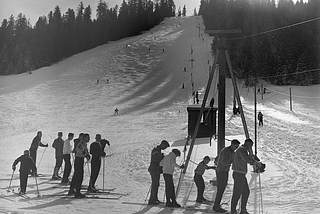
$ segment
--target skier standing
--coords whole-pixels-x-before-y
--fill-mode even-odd
[[[75,157],[74,170],[74,175],[73,175],[68,195],[75,195],[75,198],[83,198],[86,196],[80,192],[83,180],[84,170],[83,168],[84,164],[84,159],[85,157],[88,161],[90,160],[90,156],[88,152],[87,145],[87,144],[90,140],[90,138],[89,134],[84,134],[82,140],[77,144]]]
[[[37,151],[39,146],[44,147],[48,147],[48,144],[44,144],[41,142],[42,132],[40,131],[38,131],[36,136],[34,137],[31,145],[29,151],[30,151],[30,155],[34,162],[35,165],[36,163]]]
[[[97,140],[91,144],[90,147],[90,154],[92,155],[91,162],[91,172],[89,184],[88,189],[87,191],[91,193],[95,193],[99,191],[95,188],[95,183],[99,174],[101,166],[101,157],[106,155],[106,153],[104,151],[100,142],[101,140],[101,135],[99,134],[97,134],[95,138]]]
[[[14,171],[16,170],[16,166],[20,161],[20,176],[19,174],[20,182],[20,190],[19,194],[24,195],[26,194],[26,190],[28,178],[28,174],[33,173],[31,174],[36,175],[36,168],[35,164],[33,160],[30,156],[29,154],[29,150],[25,150],[23,155],[22,155],[15,160],[12,166],[12,170]]]
[[[63,176],[61,183],[66,184],[70,183],[69,182],[69,176],[71,171],[72,165],[71,167],[71,162],[70,162],[72,150],[71,141],[73,139],[74,135],[73,133],[69,133],[68,136],[68,140],[67,138],[64,142],[63,151],[63,159],[65,163],[64,171]]]
[[[201,162],[199,163],[194,172],[195,173],[194,177],[194,181],[197,187],[197,197],[196,202],[199,203],[204,203],[209,201],[203,197],[203,194],[205,189],[205,185],[204,180],[202,176],[204,174],[205,170],[211,169],[215,169],[215,166],[210,166],[206,165],[210,162],[210,158],[209,156],[205,156]]]
[[[225,209],[221,208],[220,204],[221,202],[222,197],[228,182],[229,170],[231,165],[233,161],[234,155],[235,150],[239,147],[240,143],[238,140],[235,139],[231,141],[231,145],[222,149],[218,157],[218,159],[216,171],[217,185],[217,191],[213,208],[214,211],[219,213],[223,213],[227,212]]]
[[[58,138],[54,140],[52,146],[55,150],[55,157],[56,161],[52,177],[53,180],[57,180],[62,178],[59,175],[59,170],[62,164],[63,158],[63,152],[64,142],[62,138],[63,134],[62,132],[58,132]]]
[[[160,150],[164,150],[169,147],[170,147],[169,143],[165,140],[161,140],[163,141],[156,147],[152,150],[151,155],[151,159],[150,164],[148,170],[151,176],[152,183],[151,186],[151,192],[149,200],[149,204],[152,205],[158,205],[156,204],[162,203],[158,198],[158,188],[159,186],[160,174],[162,174],[162,168],[163,167],[159,166],[160,161],[164,158],[164,154],[160,152],[162,151]]]
[[[181,153],[178,149],[173,149],[168,155],[163,158],[159,165],[163,167],[163,175],[165,182],[166,202],[166,206],[171,207],[176,207],[178,208],[182,206],[176,202],[175,187],[174,188],[173,178],[174,167],[178,167],[181,169],[185,168],[183,163],[181,166],[176,163],[176,157],[180,157]]]
[[[240,146],[236,151],[234,155],[233,164],[232,164],[234,184],[232,197],[231,202],[231,214],[235,214],[237,213],[236,208],[238,201],[241,196],[241,210],[239,214],[248,214],[247,210],[246,209],[247,202],[250,194],[250,190],[248,184],[246,176],[248,170],[247,169],[247,164],[254,165],[258,167],[259,168],[261,167],[261,163],[257,161],[256,161],[249,155],[251,152],[253,144],[253,141],[250,139],[246,139],[243,145]]]

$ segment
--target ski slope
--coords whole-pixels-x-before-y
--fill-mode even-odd
[[[141,213],[202,213],[198,211],[174,210],[158,207],[146,207],[141,205],[146,198],[151,182],[147,169],[152,148],[164,139],[182,151],[183,145],[177,143],[183,141],[187,134],[187,113],[186,108],[190,101],[192,89],[191,79],[199,92],[203,92],[207,83],[209,67],[213,61],[210,51],[211,36],[205,35],[201,17],[168,18],[156,28],[137,36],[110,43],[76,55],[52,66],[39,69],[29,74],[0,77],[0,145],[2,149],[0,175],[0,213]],[[258,155],[267,165],[267,171],[261,175],[261,190],[258,177],[252,180],[248,209],[250,213],[263,213],[276,214],[307,213],[320,213],[319,154],[318,156],[320,114],[318,110],[320,103],[320,86],[292,87],[293,101],[293,113],[289,109],[288,87],[280,87],[264,84],[270,93],[264,95],[264,99],[258,96],[258,110],[264,114],[264,126],[258,130]],[[12,172],[11,167],[13,161],[29,147],[33,138],[39,129],[43,132],[42,142],[50,144],[47,149],[39,148],[38,153],[37,166],[43,154],[38,172],[45,175],[37,179],[41,195],[47,195],[67,192],[67,188],[54,188],[59,182],[50,180],[55,162],[54,151],[51,146],[59,131],[63,132],[65,138],[69,132],[74,132],[76,137],[81,132],[89,133],[92,143],[97,132],[110,141],[111,146],[106,149],[107,154],[115,154],[105,159],[105,188],[117,187],[114,193],[123,195],[119,200],[76,200],[57,197],[38,197],[34,178],[29,178],[27,192],[31,199],[26,200],[6,192]],[[233,91],[231,81],[227,79],[226,110],[226,139],[238,138],[242,143],[245,138],[240,117],[232,115],[232,95]],[[246,88],[239,82],[239,88],[250,135],[254,139],[254,108],[252,88]],[[190,190],[195,164],[190,164],[177,201],[191,206],[196,200],[196,188]],[[205,139],[195,146],[192,160],[197,163],[206,155],[216,157],[216,141],[209,145],[209,141]],[[206,171],[205,176],[206,185],[205,197],[212,198],[214,194],[214,187],[208,183],[215,175],[214,171]],[[223,199],[225,209],[230,209],[233,180],[229,175],[229,183]],[[17,189],[19,185],[18,171],[13,176],[12,187]],[[162,177],[159,191],[159,199],[164,199],[164,182]],[[98,188],[103,188],[102,168],[97,181]],[[88,185],[88,169],[86,164],[84,184]],[[177,169],[173,179],[177,182],[180,173]],[[119,108],[119,115],[114,115],[114,108]],[[210,96],[217,94],[213,86]],[[178,163],[183,162],[183,156],[178,159]],[[251,180],[250,172],[247,179]],[[201,207],[208,208],[208,204]]]

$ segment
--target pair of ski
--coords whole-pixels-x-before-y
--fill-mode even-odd
[[[17,191],[16,193],[14,189],[9,190],[8,188],[7,192],[12,192],[12,193],[25,199],[30,199],[30,197],[28,195],[19,193]]]
[[[206,208],[201,208],[200,205],[197,204],[193,205],[188,205],[180,207],[169,207],[165,206],[165,204],[151,205],[146,204],[148,203],[131,202],[122,202],[122,204],[126,204],[130,205],[151,206],[159,207],[172,210],[184,210],[200,212],[205,213],[218,213],[214,211],[213,212],[212,207]],[[208,202],[208,203],[205,204],[213,204]],[[226,212],[226,214],[230,213],[228,212]]]
[[[105,191],[100,191],[93,193],[86,193],[84,198],[78,198],[81,199],[102,199],[115,200],[120,199],[123,195],[109,196],[110,195],[116,195],[114,194],[110,193],[116,189],[117,188],[112,188],[110,189],[105,189]],[[74,195],[60,194],[53,194],[49,195],[45,195],[45,196],[52,197],[71,198],[74,198]],[[105,196],[108,195],[107,197]]]

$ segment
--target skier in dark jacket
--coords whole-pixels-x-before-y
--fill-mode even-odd
[[[160,152],[162,151],[160,150],[164,150],[169,147],[170,147],[169,143],[165,140],[163,140],[160,144],[152,150],[151,154],[151,158],[150,165],[148,169],[149,172],[151,176],[152,183],[151,187],[151,191],[149,200],[149,204],[154,205],[161,203],[159,199],[158,198],[158,191],[160,176],[161,173],[162,175],[162,168],[163,167],[159,166],[160,161],[164,158],[164,154]]]
[[[16,166],[20,161],[20,176],[19,174],[20,182],[20,190],[19,194],[23,194],[22,195],[26,194],[26,190],[28,178],[28,174],[31,174],[36,175],[36,168],[35,164],[33,160],[30,156],[29,154],[29,150],[25,150],[23,155],[22,155],[15,160],[12,166],[12,170],[14,171],[16,170]]]
[[[263,115],[260,111],[258,114],[258,116],[259,126],[263,126]]]
[[[101,166],[101,157],[105,156],[106,154],[104,151],[105,146],[106,145],[102,146],[101,141],[101,135],[99,134],[97,134],[95,138],[97,140],[91,144],[90,147],[90,154],[92,155],[91,162],[91,172],[89,184],[87,192],[94,193],[98,192],[98,191],[95,187],[95,183],[99,174]]]
[[[36,163],[37,151],[39,146],[42,147],[48,147],[48,144],[44,144],[41,142],[42,132],[40,131],[38,131],[36,136],[34,137],[31,145],[29,151],[30,149],[30,155],[34,162],[35,165]]]
[[[227,210],[223,209],[220,204],[221,203],[222,197],[228,182],[229,172],[230,167],[233,161],[235,150],[239,147],[240,143],[236,138],[231,141],[231,145],[222,149],[218,157],[217,167],[216,169],[217,187],[217,191],[213,208],[214,211],[219,213],[223,213],[227,212]]]
[[[64,140],[62,138],[63,134],[62,132],[58,132],[58,138],[54,140],[52,146],[55,150],[55,157],[56,161],[52,177],[53,180],[57,180],[62,178],[59,175],[59,170],[62,164],[63,160],[63,152]]]

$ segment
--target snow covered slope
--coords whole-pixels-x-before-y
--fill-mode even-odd
[[[0,145],[2,149],[0,173],[0,213],[187,213],[196,213],[196,211],[174,210],[156,207],[144,207],[138,203],[144,203],[151,183],[147,170],[151,149],[165,138],[172,143],[187,137],[187,114],[186,109],[191,96],[191,80],[195,82],[195,90],[203,91],[207,82],[209,66],[213,61],[210,52],[211,38],[203,33],[204,28],[201,17],[167,18],[162,24],[141,35],[104,45],[76,55],[57,64],[34,71],[30,74],[24,74],[0,78]],[[293,99],[293,112],[289,111],[288,87],[277,87],[270,85],[265,85],[270,93],[266,94],[263,101],[258,96],[258,110],[264,114],[265,124],[258,132],[258,155],[267,165],[267,171],[261,175],[262,193],[257,178],[252,180],[252,187],[248,207],[250,213],[263,213],[260,201],[262,196],[264,213],[320,213],[318,202],[320,198],[319,183],[319,129],[320,115],[318,109],[320,103],[319,86],[303,87],[292,87]],[[11,166],[14,160],[29,147],[33,138],[39,129],[43,132],[43,142],[50,144],[47,149],[39,148],[37,166],[41,160],[38,172],[45,175],[37,179],[41,195],[48,195],[66,193],[67,188],[54,188],[59,182],[50,180],[55,162],[54,151],[51,146],[59,131],[63,131],[65,139],[69,132],[74,132],[76,137],[81,132],[89,133],[93,143],[95,134],[99,133],[112,144],[105,151],[114,155],[105,159],[105,188],[117,187],[112,196],[123,195],[119,200],[99,200],[91,199],[77,200],[58,197],[38,197],[34,178],[29,178],[27,193],[32,198],[27,200],[6,192],[12,173]],[[227,83],[226,130],[226,138],[244,140],[243,128],[239,117],[232,117],[232,84],[228,79]],[[254,131],[253,96],[252,89],[243,88],[239,81],[239,87],[250,134],[253,138]],[[186,197],[192,184],[194,164],[191,163],[177,202],[187,199],[186,204],[194,204],[196,196],[196,189],[192,187],[190,196]],[[191,159],[198,163],[205,155],[216,156],[216,142],[203,144],[196,145]],[[205,195],[210,199],[213,195],[214,187],[208,183],[215,176],[214,171],[209,171],[205,173],[206,188]],[[231,175],[228,186],[223,199],[224,207],[229,209],[233,183]],[[17,189],[19,185],[18,171],[13,176],[12,187]],[[164,199],[164,182],[162,178],[159,190],[159,198]],[[99,189],[103,187],[102,168],[97,183]],[[88,184],[88,169],[86,165],[84,185]],[[179,177],[179,170],[173,175],[176,183]],[[119,108],[119,115],[114,115],[114,108]],[[177,162],[184,161],[182,156]],[[184,146],[176,146],[182,150]],[[210,93],[215,94],[216,88]],[[200,23],[200,37],[198,27]],[[247,179],[251,179],[250,172]]]

